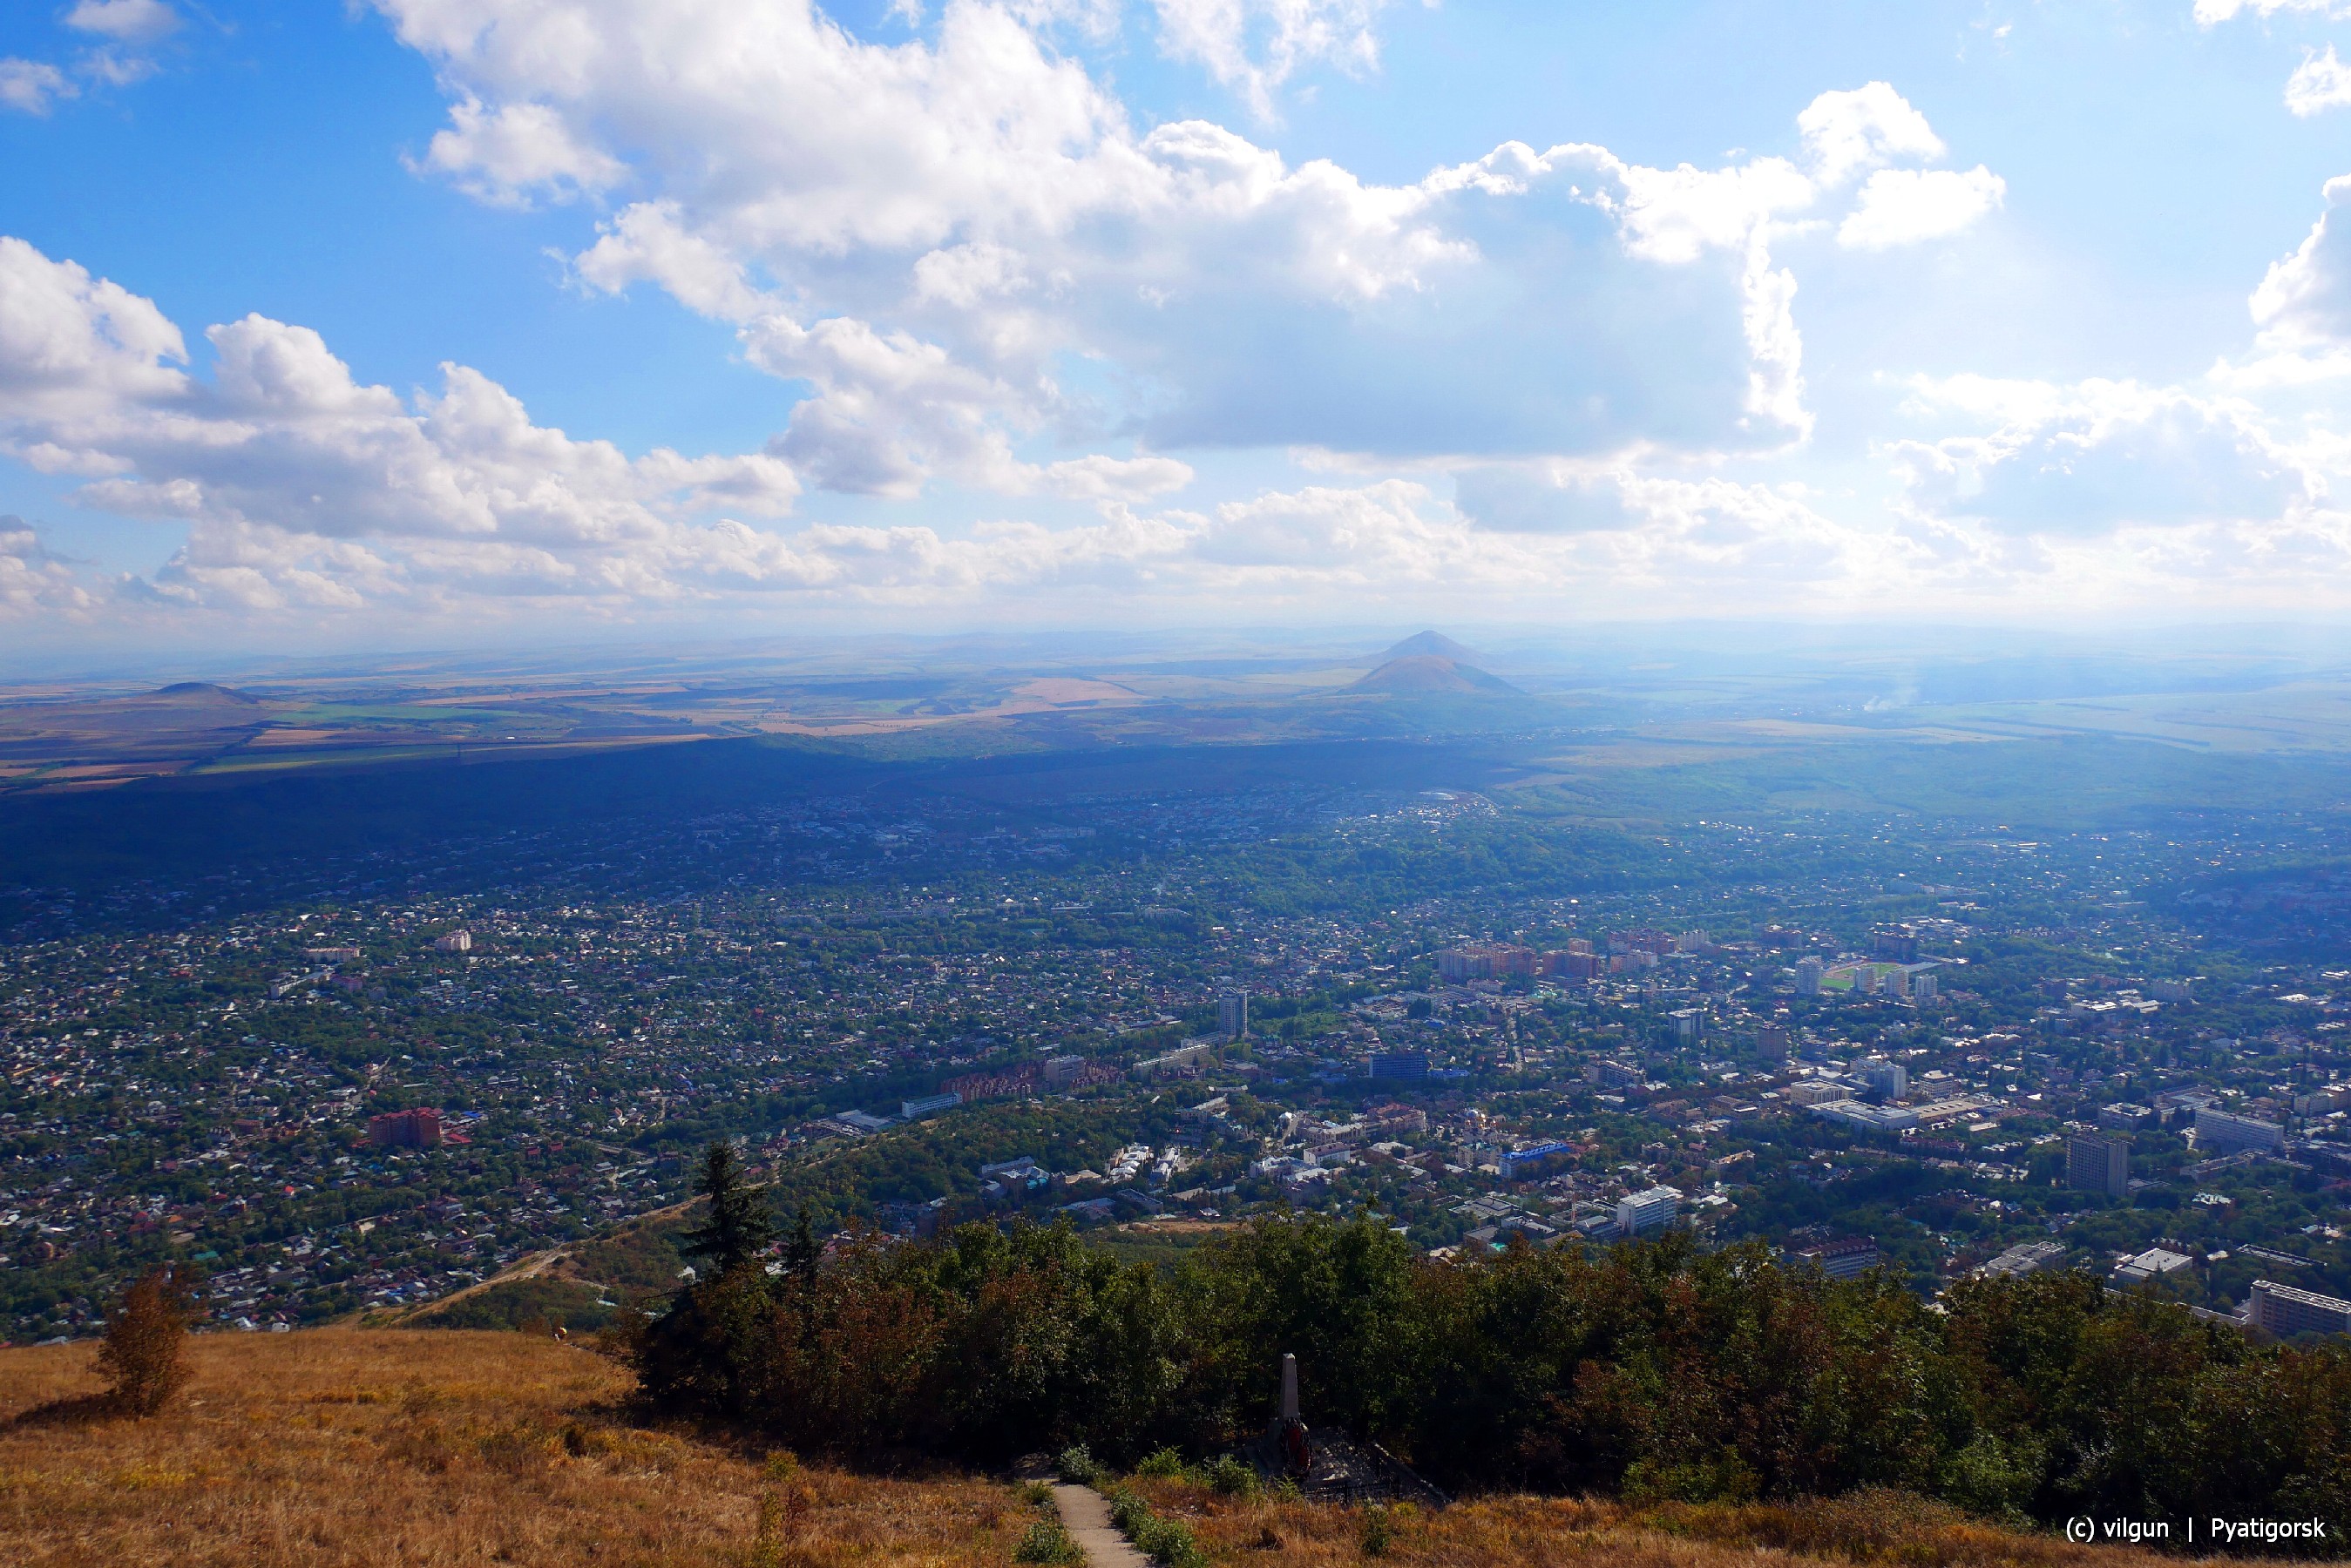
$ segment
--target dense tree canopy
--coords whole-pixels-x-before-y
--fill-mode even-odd
[[[1260,1221],[1202,1248],[1172,1270],[1120,1263],[1065,1229],[965,1227],[932,1244],[865,1241],[779,1275],[747,1267],[690,1287],[638,1336],[646,1391],[667,1408],[746,1423],[802,1449],[875,1460],[920,1454],[987,1461],[1081,1441],[1103,1456],[1134,1456],[1169,1443],[1214,1453],[1255,1434],[1272,1412],[1280,1355],[1299,1355],[1307,1419],[1384,1442],[1439,1481],[1461,1490],[1506,1486],[1697,1501],[1830,1494],[1869,1484],[1908,1488],[2008,1521],[2263,1513],[2351,1520],[2351,1353],[2262,1344],[2163,1303],[2114,1294],[2080,1273],[1966,1282],[1931,1305],[1883,1272],[1844,1282],[1778,1262],[1759,1244],[1702,1253],[1681,1237],[1593,1251],[1516,1247],[1491,1260],[1430,1261],[1374,1219]]]

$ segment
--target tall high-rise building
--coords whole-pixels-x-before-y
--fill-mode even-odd
[[[1938,982],[1934,972],[1922,971],[1911,977],[1910,984],[1912,999],[1921,1003],[1937,1000],[1938,993]]]
[[[418,1107],[411,1109],[381,1114],[371,1117],[368,1125],[370,1146],[377,1147],[440,1147],[444,1141],[439,1108]]]
[[[2130,1140],[2094,1132],[2079,1132],[2070,1135],[2067,1141],[2067,1184],[2074,1188],[2119,1197],[2127,1196]]]
[[[1607,960],[1587,951],[1571,950],[1547,952],[1541,955],[1539,969],[1541,973],[1548,976],[1578,980],[1590,980],[1606,972]],[[1582,944],[1588,949],[1589,942]]]
[[[1444,950],[1437,955],[1439,979],[1449,984],[1462,984],[1473,980],[1493,978],[1491,955],[1484,949],[1472,947]]]
[[[1821,960],[1814,956],[1808,956],[1799,959],[1795,966],[1795,983],[1797,994],[1813,998],[1821,994],[1824,967]]]
[[[1908,1088],[1907,1070],[1899,1064],[1875,1058],[1861,1064],[1857,1075],[1874,1094],[1886,1100],[1899,1100],[1907,1096]]]
[[[1222,992],[1217,999],[1218,1028],[1228,1039],[1239,1039],[1249,1033],[1249,994],[1244,991],[1235,988]]]
[[[1915,933],[1902,928],[1875,932],[1872,939],[1872,954],[1880,959],[1906,964],[1917,962],[1919,940]]]

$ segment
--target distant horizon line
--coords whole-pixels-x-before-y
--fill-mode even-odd
[[[352,676],[446,675],[507,663],[517,674],[619,667],[666,661],[720,669],[750,661],[987,657],[998,659],[1361,659],[1429,632],[1447,638],[1501,665],[1609,655],[1841,655],[1869,659],[2015,658],[2252,659],[2317,664],[2351,658],[2351,628],[2319,622],[2179,621],[2053,628],[2046,624],[1681,618],[1583,621],[1571,625],[1521,621],[1364,622],[1300,626],[1174,624],[1151,628],[976,628],[925,632],[901,629],[773,632],[728,636],[617,636],[608,639],[205,651],[180,645],[38,657],[0,654],[0,692],[26,687]]]

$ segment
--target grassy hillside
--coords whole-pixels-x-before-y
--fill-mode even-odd
[[[211,1335],[194,1342],[195,1382],[172,1410],[150,1421],[92,1418],[82,1402],[98,1389],[88,1345],[0,1351],[0,1562],[29,1565],[156,1563],[239,1565],[543,1564],[787,1565],[790,1568],[1008,1568],[1035,1507],[1006,1482],[953,1476],[886,1478],[815,1468],[634,1423],[626,1410],[627,1376],[589,1350],[516,1334],[323,1330],[278,1335]],[[1924,1568],[2154,1568],[2156,1557],[2003,1532],[1912,1500],[1866,1496],[1799,1507],[1653,1509],[1510,1496],[1389,1517],[1381,1568],[1750,1568],[1764,1555],[1790,1564],[1897,1562]],[[1366,1515],[1353,1510],[1226,1498],[1177,1480],[1140,1482],[1161,1511],[1187,1518],[1217,1568],[1353,1568],[1365,1563]]]
[[[593,1353],[519,1334],[319,1331],[277,1335],[208,1335],[193,1343],[194,1381],[177,1405],[152,1421],[79,1421],[70,1400],[96,1390],[89,1345],[0,1351],[0,1562],[27,1565],[172,1563],[242,1568],[463,1563],[686,1565],[918,1561],[942,1568],[1004,1568],[1024,1517],[1007,1487],[977,1480],[892,1480],[764,1465],[757,1456],[632,1425],[619,1410],[627,1376]]]

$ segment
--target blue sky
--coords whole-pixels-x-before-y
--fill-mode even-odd
[[[1419,0],[377,0],[370,5],[68,0],[0,14],[0,640],[47,653],[143,644],[286,648],[711,631],[1754,616],[2050,622],[2327,618],[2351,594],[2351,218],[2328,214],[2351,165],[2351,0],[2045,4],[1421,4]]]

